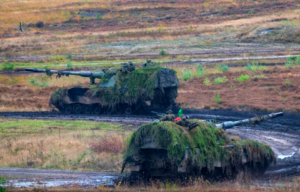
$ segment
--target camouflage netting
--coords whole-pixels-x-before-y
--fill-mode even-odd
[[[50,98],[49,102],[49,106],[54,105],[54,106],[63,108],[64,102],[63,104],[63,99],[67,94],[68,89],[64,87],[62,88],[60,88],[54,91]]]
[[[137,102],[138,98],[145,97],[151,99],[153,99],[154,94],[154,90],[156,86],[158,79],[158,71],[163,68],[156,66],[155,67],[139,68],[130,73],[123,73],[119,71],[117,74],[116,85],[110,88],[104,88],[94,87],[90,96],[101,100],[102,105],[107,105],[112,106],[118,103],[125,103],[132,104]],[[109,80],[106,77],[100,80],[103,84]]]
[[[140,145],[142,139],[149,136],[153,139],[152,141],[160,146],[164,149],[167,149],[168,156],[170,160],[178,165],[183,160],[186,149],[186,147],[189,147],[190,156],[194,165],[198,167],[207,167],[209,171],[213,171],[215,161],[219,160],[222,162],[230,162],[230,166],[240,167],[242,164],[243,151],[246,152],[250,161],[260,162],[268,165],[275,160],[275,155],[271,148],[264,144],[251,140],[231,141],[223,129],[218,129],[212,124],[199,121],[199,125],[190,132],[183,127],[179,126],[172,122],[163,122],[155,123],[155,122],[143,125],[133,133],[128,143],[127,150],[124,154],[124,160],[131,156],[137,155],[140,151]],[[222,147],[229,144],[236,145],[231,149]],[[198,153],[196,148],[200,148],[200,154]]]

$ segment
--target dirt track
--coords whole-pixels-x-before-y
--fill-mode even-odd
[[[256,140],[270,145],[278,156],[277,164],[270,166],[266,173],[262,176],[261,180],[269,179],[273,179],[277,177],[288,177],[298,175],[300,175],[300,115],[296,114],[286,114],[282,117],[279,117],[275,119],[269,120],[258,125],[246,125],[227,130],[228,134],[237,135],[243,138]],[[26,176],[27,180],[17,179],[8,181],[18,187],[25,186],[36,186],[42,183],[48,186],[60,186],[64,184],[77,183],[83,186],[92,186],[104,180],[116,178],[121,175],[117,175],[109,173],[86,173],[44,170],[16,169],[14,168],[0,168],[0,175],[4,175],[12,177]],[[151,116],[145,116],[141,117],[133,116],[128,117],[112,116],[104,116],[62,115],[57,113],[47,112],[25,112],[5,113],[1,112],[0,115],[6,118],[23,119],[71,120],[112,121],[134,123],[137,125],[151,121],[157,117]],[[184,113],[188,114],[191,118],[206,119],[215,119],[219,122],[243,119],[249,118],[258,115],[262,115],[267,113],[240,112],[228,110],[212,110],[208,111],[200,110],[192,110],[190,111],[186,109]],[[36,175],[39,179],[35,179]],[[56,180],[52,178],[57,178]]]

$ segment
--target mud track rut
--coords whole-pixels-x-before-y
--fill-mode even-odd
[[[300,175],[300,114],[285,114],[285,116],[263,122],[258,125],[246,125],[227,130],[230,135],[237,135],[244,139],[251,139],[268,144],[278,156],[277,164],[270,166],[265,174],[261,177],[259,181],[263,181],[280,177],[287,177]],[[15,187],[43,186],[58,186],[75,184],[83,186],[94,186],[104,182],[108,182],[113,185],[115,179],[119,179],[122,175],[107,173],[72,172],[64,171],[38,170],[11,168],[0,168],[0,175],[6,175],[12,177],[26,175],[26,179],[11,179],[8,183],[14,183]],[[32,119],[55,120],[81,120],[100,121],[124,123],[139,125],[156,119],[156,116],[141,116],[133,115],[129,116],[105,115],[98,116],[78,115],[67,115],[54,112],[0,112],[0,116],[9,119]],[[263,115],[268,113],[248,112],[240,112],[228,110],[212,110],[208,111],[202,110],[186,110],[184,112],[192,118],[203,119],[216,119],[218,123],[226,121],[236,120],[249,118],[258,115]],[[38,182],[35,177],[39,178]]]

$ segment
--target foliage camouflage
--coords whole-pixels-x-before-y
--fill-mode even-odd
[[[167,84],[162,76],[164,76],[162,71],[167,73],[176,74],[174,70],[163,68],[159,66],[153,66],[155,67],[136,68],[134,71],[125,73],[121,72],[118,68],[110,68],[101,79],[99,83],[107,83],[112,76],[116,75],[116,84],[112,87],[99,87],[99,85],[90,85],[91,89],[87,92],[86,96],[89,97],[98,99],[102,106],[112,106],[116,104],[121,103],[133,104],[137,102],[139,98],[143,97],[148,98],[152,100],[154,95],[154,90],[158,85],[159,80],[161,85]],[[50,99],[50,104],[53,104],[55,106],[62,106],[63,97],[67,95],[67,88],[60,88],[55,91],[52,95]],[[177,96],[177,88],[175,93],[175,91],[169,94],[169,97],[176,98]]]
[[[276,160],[275,155],[270,146],[251,140],[245,140],[235,141],[231,140],[223,129],[216,128],[213,124],[204,122],[197,120],[190,120],[194,122],[196,121],[200,124],[191,131],[186,130],[184,127],[177,125],[173,122],[154,122],[143,125],[133,133],[127,144],[127,149],[124,153],[124,160],[131,156],[134,156],[140,153],[141,140],[149,135],[153,142],[167,150],[168,157],[174,164],[175,162],[178,166],[184,158],[186,147],[189,147],[189,154],[195,167],[207,167],[209,171],[214,171],[214,161],[230,162],[230,165],[238,168],[242,166],[243,151],[245,150],[248,156],[248,160],[262,163],[263,164],[269,164]],[[224,148],[223,145],[234,145],[233,149]],[[197,151],[196,148],[200,148],[200,155]]]

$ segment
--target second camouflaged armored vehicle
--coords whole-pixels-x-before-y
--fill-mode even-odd
[[[57,72],[58,76],[65,75],[75,75],[90,78],[90,86],[86,87],[81,87],[77,86],[71,89],[63,88],[58,89],[51,95],[49,104],[54,106],[61,111],[68,113],[81,114],[88,114],[92,113],[96,114],[105,113],[122,113],[126,114],[137,113],[145,113],[152,110],[161,111],[175,104],[175,102],[177,95],[177,88],[179,84],[175,71],[171,69],[163,68],[159,66],[155,66],[135,67],[130,61],[129,64],[125,63],[123,64],[123,68],[110,68],[109,70],[102,72],[78,72],[53,70],[33,69],[26,69],[26,71],[41,73],[45,73],[49,75]],[[101,79],[98,84],[95,83],[95,79]]]
[[[231,121],[218,124],[214,124],[198,120],[190,120],[192,125],[199,124],[196,126],[188,127],[178,126],[175,122],[169,121],[158,122],[158,121],[143,125],[132,134],[124,156],[122,172],[127,164],[133,175],[138,174],[148,177],[168,178],[182,176],[201,176],[211,178],[232,178],[237,175],[240,171],[245,171],[256,174],[262,174],[270,164],[276,160],[275,154],[269,146],[252,140],[233,139],[227,135],[225,130],[236,126],[248,123],[258,123],[265,120],[283,115],[283,113],[273,113],[273,114],[232,122]]]

